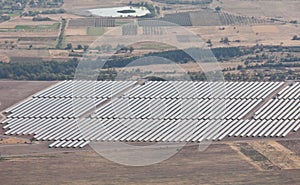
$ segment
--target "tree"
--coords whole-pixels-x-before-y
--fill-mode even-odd
[[[242,65],[238,65],[237,68],[237,70],[242,70],[243,68],[243,66]]]
[[[31,50],[33,46],[31,43],[29,46],[29,50]]]
[[[160,14],[160,7],[156,6],[155,7],[157,14]]]
[[[226,45],[227,43],[228,45],[229,41],[228,37],[225,37],[223,41]]]
[[[106,50],[108,52],[110,52],[112,50],[112,46],[111,45],[107,45]]]
[[[208,39],[206,43],[207,43],[210,48],[212,46],[212,42],[211,39]]]
[[[228,37],[224,37],[226,38],[221,38],[221,41],[220,42],[225,44],[229,44],[230,41],[229,41]]]
[[[219,6],[218,6],[214,9],[218,12],[221,11],[221,7]]]
[[[294,35],[292,38],[292,40],[299,40],[300,38],[299,39],[297,35]]]
[[[90,46],[85,45],[83,49],[85,50],[83,51],[87,51],[89,47]]]
[[[82,50],[83,49],[82,45],[79,44],[77,47],[78,50]]]
[[[72,49],[73,47],[71,43],[68,43],[65,49],[68,50]]]
[[[135,49],[131,46],[129,49],[129,50],[131,54],[134,50]]]

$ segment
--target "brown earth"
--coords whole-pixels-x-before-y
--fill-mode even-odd
[[[57,82],[47,82],[39,81],[41,82],[35,81],[0,81],[0,109],[1,111],[13,105],[38,92],[56,83]]]
[[[1,160],[0,181],[4,184],[102,184],[197,184],[292,184],[296,184],[300,181],[299,170],[282,170],[276,169],[265,171],[260,171],[247,160],[226,144],[212,144],[205,152],[198,152],[198,146],[189,146],[184,148],[171,158],[163,162],[149,166],[139,167],[132,167],[120,165],[107,160],[97,154],[91,150],[71,150],[69,151],[57,149],[47,149],[45,145],[39,145],[40,148],[44,146],[46,151],[52,150],[53,152],[47,154],[43,153],[39,153],[26,155],[21,154],[8,156],[3,155],[2,162]],[[18,150],[19,147],[24,148],[24,146],[11,146],[9,150]],[[29,145],[25,148],[33,147],[31,151],[38,150],[35,145]],[[1,153],[5,148],[0,148]]]

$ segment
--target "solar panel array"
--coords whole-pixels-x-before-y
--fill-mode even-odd
[[[227,137],[285,137],[292,131],[298,131],[300,126],[299,113],[299,98],[300,86],[298,82],[284,88],[285,83],[273,82],[147,82],[142,85],[137,85],[137,82],[103,82],[81,81],[63,81],[6,110],[7,118],[4,122],[4,129],[7,129],[6,134],[19,135],[34,135],[34,139],[56,141],[48,147],[83,147],[90,142],[97,141],[149,142],[200,142],[206,140],[221,140]],[[278,94],[270,100],[265,100],[279,90]],[[257,109],[251,120],[247,118]],[[89,117],[84,116],[88,112]]]
[[[151,81],[153,82],[148,82],[144,85],[140,87],[137,87],[125,94],[125,97],[134,98],[166,98],[199,99],[263,99],[267,97],[270,93],[282,85],[284,83],[276,82],[193,82],[177,81],[161,82]]]
[[[158,119],[156,120],[165,119],[193,119],[191,120],[200,119],[214,119],[212,120],[221,119],[242,119],[248,112],[256,106],[262,101],[261,99],[257,100],[236,99],[232,100],[226,99],[180,99],[157,99],[141,98],[132,99],[124,98],[120,98],[105,105],[96,111],[93,117],[100,118],[113,118],[136,119]]]
[[[280,91],[277,95],[277,96],[270,100],[255,113],[254,119],[281,120],[298,120],[300,117],[300,83],[298,82],[297,82],[293,84],[288,86],[287,86]]]

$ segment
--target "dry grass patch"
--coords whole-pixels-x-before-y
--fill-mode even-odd
[[[11,137],[7,137],[9,138],[4,138],[0,139],[0,145],[6,145],[19,144],[23,144],[31,142],[27,139],[19,138]]]
[[[65,35],[69,36],[73,36],[75,35],[79,36],[83,36],[87,35],[87,28],[79,28],[75,29],[71,28],[68,28],[65,33]]]
[[[296,154],[277,142],[275,141],[256,141],[258,142],[253,142],[249,143],[250,145],[265,156],[274,164],[282,169],[300,169],[300,157],[296,155]]]
[[[279,29],[275,26],[270,25],[266,25],[264,26],[253,26],[252,28],[255,33],[278,33],[279,31]]]

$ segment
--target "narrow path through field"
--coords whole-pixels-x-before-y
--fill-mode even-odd
[[[243,118],[244,120],[248,119],[252,119],[252,118],[254,115],[258,110],[259,109],[265,104],[275,97],[276,97],[277,94],[286,87],[290,85],[293,82],[286,82],[274,91],[268,96],[260,103],[255,107]]]

